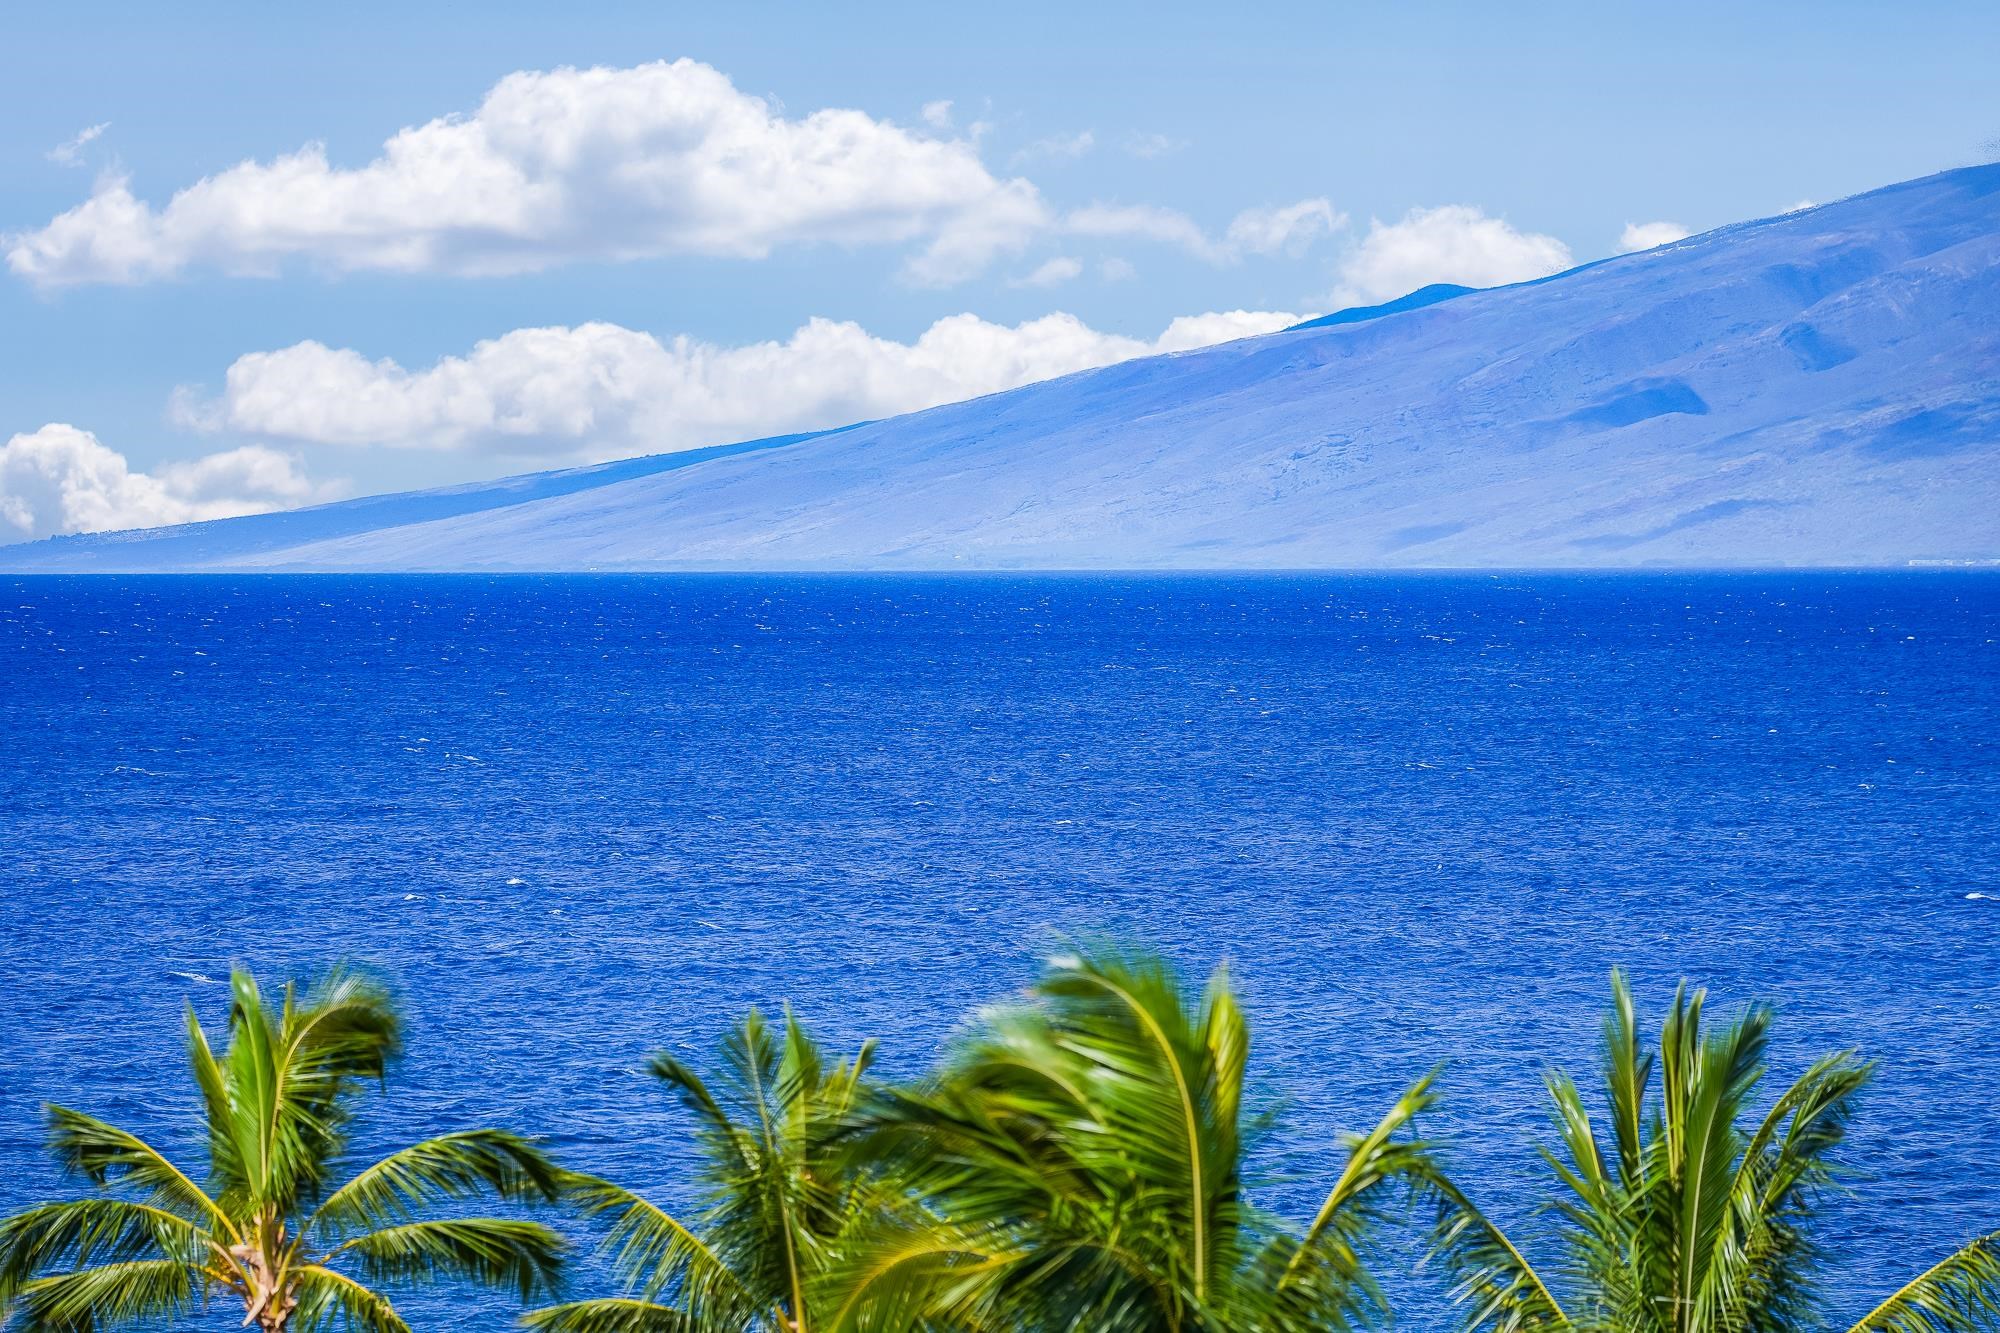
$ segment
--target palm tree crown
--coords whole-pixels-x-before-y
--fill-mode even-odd
[[[499,1218],[420,1218],[431,1205],[485,1195],[516,1201],[553,1198],[558,1173],[531,1142],[497,1130],[472,1130],[433,1138],[396,1152],[330,1188],[343,1153],[354,1094],[362,1081],[381,1078],[400,1043],[397,1017],[384,992],[358,976],[336,973],[301,999],[287,986],[281,1004],[268,1007],[248,972],[233,973],[228,1045],[218,1056],[190,1007],[186,1028],[190,1062],[206,1108],[208,1171],[200,1181],[137,1135],[70,1108],[49,1107],[50,1146],[60,1163],[104,1192],[40,1206],[0,1221],[0,1302],[8,1327],[74,1333],[164,1318],[222,1291],[241,1299],[244,1323],[268,1332],[344,1327],[366,1333],[408,1333],[381,1285],[453,1276],[516,1290],[525,1298],[553,1285],[564,1248],[560,1238],[537,1222]]]
[[[1498,1332],[1779,1333],[1824,1326],[1816,1281],[1821,1255],[1813,1234],[1826,1200],[1838,1190],[1838,1151],[1872,1067],[1846,1052],[1824,1056],[1781,1093],[1761,1117],[1751,1114],[1751,1099],[1764,1074],[1770,1011],[1757,1005],[1718,1029],[1703,1030],[1704,992],[1678,990],[1661,1030],[1657,1052],[1643,1048],[1633,999],[1621,973],[1612,973],[1613,1005],[1604,1026],[1602,1067],[1608,1116],[1596,1121],[1574,1081],[1559,1072],[1547,1077],[1561,1149],[1542,1152],[1558,1192],[1545,1209],[1559,1221],[1551,1239],[1561,1256],[1546,1280],[1517,1245],[1442,1176],[1431,1181],[1440,1204],[1436,1248],[1455,1277],[1467,1328]],[[1848,1333],[1960,1333],[2000,1327],[2000,1231],[1975,1240],[1913,1279],[1854,1324]]]
[[[927,1086],[881,1092],[868,1108],[862,1135],[886,1173],[925,1202],[933,1221],[884,1236],[849,1259],[842,1326],[887,1332],[920,1317],[931,1327],[1136,1333],[1154,1330],[1326,1330],[1375,1316],[1381,1301],[1363,1260],[1385,1193],[1398,1178],[1421,1174],[1427,1150],[1399,1132],[1430,1101],[1428,1078],[1413,1086],[1368,1134],[1347,1139],[1337,1176],[1310,1224],[1291,1225],[1245,1199],[1244,1152],[1263,1124],[1244,1110],[1249,1027],[1224,970],[1217,971],[1197,1001],[1185,996],[1172,967],[1151,954],[1098,950],[1052,960],[1027,1003],[991,1011]]]
[[[545,1333],[646,1333],[650,1330],[767,1330],[809,1333],[822,1325],[818,1315],[826,1273],[862,1219],[904,1206],[845,1160],[835,1140],[855,1102],[873,1053],[869,1043],[851,1061],[831,1065],[789,1010],[777,1031],[754,1009],[720,1046],[723,1074],[718,1095],[691,1067],[664,1053],[652,1057],[651,1069],[695,1119],[702,1204],[689,1222],[608,1180],[577,1174],[566,1177],[565,1192],[588,1215],[609,1223],[606,1246],[628,1286],[622,1297],[579,1300],[530,1312],[524,1322]]]

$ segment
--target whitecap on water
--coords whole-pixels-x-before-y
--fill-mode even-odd
[[[200,973],[175,970],[172,975],[183,978],[192,983],[199,984],[216,984],[215,979]]]

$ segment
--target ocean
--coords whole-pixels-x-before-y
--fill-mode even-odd
[[[1552,1063],[1589,1073],[1612,965],[1629,970],[1650,1023],[1684,977],[1726,1009],[1756,997],[1777,1003],[1775,1068],[1788,1077],[1823,1050],[1855,1046],[1882,1062],[1851,1153],[1866,1172],[1833,1210],[1833,1307],[1853,1312],[2000,1216],[2000,831],[2000,576],[1979,572],[1766,574],[410,576],[0,577],[0,1045],[0,1212],[53,1196],[61,1183],[40,1149],[40,1103],[73,1103],[201,1159],[196,1096],[180,1054],[185,1004],[220,1023],[232,963],[274,982],[348,959],[381,972],[406,1000],[410,1051],[359,1121],[360,1152],[442,1129],[494,1124],[546,1135],[567,1161],[685,1203],[688,1124],[642,1071],[655,1048],[696,1059],[748,1005],[791,1005],[836,1050],[880,1037],[885,1072],[916,1073],[974,1006],[1016,993],[1063,940],[1101,933],[1156,943],[1197,974],[1226,959],[1248,998],[1254,1083],[1285,1118],[1257,1159],[1257,1200],[1308,1216],[1337,1170],[1336,1131],[1370,1125],[1404,1084],[1442,1062],[1446,1103],[1424,1125],[1491,1213],[1521,1223],[1547,1190],[1532,1150],[1549,1138],[1540,1079]],[[506,1328],[508,1306],[449,1294],[402,1301],[415,1327]],[[1450,1323],[1433,1284],[1394,1282],[1404,1326]]]

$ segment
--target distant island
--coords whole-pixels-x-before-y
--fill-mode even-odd
[[[243,570],[1110,569],[1979,565],[2000,554],[2000,165],[1960,169],[1497,289],[1430,287],[1382,306],[1337,313],[1277,334],[1125,363],[876,423],[482,484],[143,532],[72,537],[0,548],[0,570],[24,572]]]

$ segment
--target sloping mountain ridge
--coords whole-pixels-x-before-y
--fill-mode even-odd
[[[0,548],[0,569],[562,570],[712,568],[1281,568],[1880,565],[2000,559],[2000,165],[1955,170],[1794,214],[1737,225],[1541,280],[1119,365],[827,434],[607,466],[598,478],[414,519],[427,492],[357,523],[352,502],[289,514]]]
[[[778,447],[853,427],[788,435],[411,492],[376,495],[302,508],[156,528],[59,537],[24,545],[0,546],[0,569],[7,569],[9,555],[37,556],[41,566],[82,572],[123,569],[119,556],[128,545],[143,550],[149,568],[190,568],[227,564],[269,549],[413,525],[530,503],[702,463],[710,459]]]

